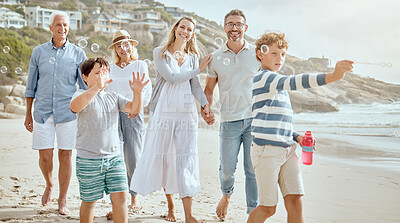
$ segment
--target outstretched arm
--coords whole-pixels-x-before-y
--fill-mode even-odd
[[[345,60],[343,61],[339,61],[336,65],[336,67],[333,73],[323,74],[300,74],[287,76],[272,72],[269,73],[269,75],[258,75],[254,78],[254,82],[253,95],[261,94],[267,92],[274,92],[282,90],[286,90],[290,91],[310,88],[324,85],[332,82],[337,81],[343,78],[346,72],[351,72],[353,68],[352,61]]]

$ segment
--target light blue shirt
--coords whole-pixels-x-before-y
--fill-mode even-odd
[[[51,40],[34,48],[31,58],[25,94],[24,96],[35,98],[33,116],[35,121],[42,124],[53,114],[54,118],[55,124],[68,122],[76,119],[76,114],[72,113],[70,109],[70,104],[71,98],[77,89],[77,80],[81,89],[88,89],[83,80],[80,69],[80,65],[86,60],[86,56],[83,50],[76,46],[70,43],[68,39],[64,46],[57,49],[53,44]]]

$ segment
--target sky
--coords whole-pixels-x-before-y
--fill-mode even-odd
[[[396,0],[279,0],[224,0],[220,1],[212,0],[200,0],[196,1],[180,0],[157,0],[167,6],[175,6],[221,24],[223,23],[224,16],[232,9],[241,9],[246,15],[247,23],[249,27],[246,34],[254,38],[259,38],[265,31],[276,31],[285,33],[289,42],[288,54],[304,59],[311,57],[328,57],[334,64],[337,60],[348,59],[359,62],[376,63],[392,63],[392,68],[375,65],[355,64],[354,72],[366,76],[392,83],[400,84],[400,1]]]

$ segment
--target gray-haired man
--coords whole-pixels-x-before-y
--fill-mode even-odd
[[[42,197],[42,205],[45,206],[50,202],[54,183],[52,178],[53,172],[53,154],[55,138],[57,136],[57,141],[59,165],[59,194],[58,203],[59,213],[65,215],[71,213],[66,205],[66,196],[71,177],[72,169],[71,161],[72,149],[75,148],[76,134],[76,115],[70,111],[69,105],[72,96],[76,90],[77,80],[81,88],[86,88],[81,76],[79,67],[86,58],[84,51],[68,41],[67,36],[69,29],[69,17],[65,12],[52,12],[49,28],[53,35],[51,40],[34,48],[31,58],[26,89],[25,94],[27,107],[25,120],[24,124],[27,130],[33,133],[33,142],[32,148],[39,151],[39,165],[46,182],[46,187]],[[35,98],[34,112],[32,118],[32,105]]]

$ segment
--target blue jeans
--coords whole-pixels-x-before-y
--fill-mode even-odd
[[[229,122],[224,122],[220,124],[220,163],[219,172],[221,189],[224,196],[231,196],[233,193],[235,179],[234,178],[241,144],[243,145],[245,181],[246,200],[248,213],[258,205],[258,193],[255,175],[251,160],[250,151],[252,142],[251,127],[252,118]]]

